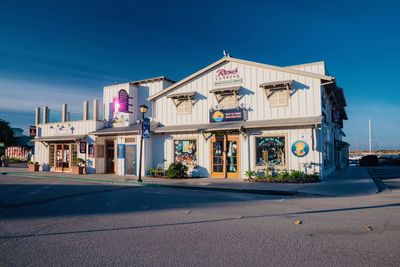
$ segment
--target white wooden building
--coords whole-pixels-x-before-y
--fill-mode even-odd
[[[193,74],[177,82],[161,77],[103,87],[103,119],[97,120],[97,103],[93,118],[88,121],[85,101],[83,120],[78,122],[68,122],[64,114],[61,123],[48,123],[46,117],[47,107],[43,109],[43,123],[39,123],[37,114],[36,160],[43,166],[43,170],[68,171],[68,168],[56,168],[69,157],[68,161],[73,163],[73,156],[65,156],[63,144],[68,144],[68,150],[87,160],[90,172],[103,173],[115,173],[119,175],[138,174],[139,143],[140,139],[140,120],[139,105],[146,104],[149,108],[146,117],[151,117],[151,138],[144,141],[143,156],[143,176],[153,167],[168,167],[171,162],[181,162],[188,165],[190,176],[198,177],[243,178],[247,170],[255,170],[271,166],[279,170],[297,170],[319,173],[322,178],[337,168],[345,166],[347,159],[347,145],[343,140],[343,120],[347,119],[343,89],[337,86],[335,77],[328,75],[324,61],[287,67],[280,67],[243,60],[226,56]],[[87,148],[77,151],[83,147],[82,142]],[[66,128],[75,130],[56,130]]]

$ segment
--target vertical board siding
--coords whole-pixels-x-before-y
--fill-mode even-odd
[[[220,68],[233,69],[237,67],[239,70],[239,75],[243,80],[241,97],[239,102],[249,109],[248,116],[248,120],[260,120],[318,116],[321,114],[320,89],[320,82],[318,79],[249,65],[229,62],[209,71],[201,75],[197,78],[177,88],[173,93],[181,93],[185,92],[196,91],[198,100],[193,107],[191,114],[181,115],[177,114],[177,109],[172,100],[165,95],[155,100],[152,104],[158,106],[155,110],[155,118],[165,126],[174,125],[205,123],[209,122],[208,113],[210,108],[218,104],[214,95],[209,93],[213,86],[215,71]],[[269,102],[266,97],[263,89],[258,86],[262,83],[275,81],[288,80],[292,78],[295,82],[293,90],[293,94],[289,99],[289,105],[281,107],[270,107]]]

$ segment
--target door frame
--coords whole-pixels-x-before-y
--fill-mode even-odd
[[[210,160],[210,169],[211,177],[216,178],[225,178],[223,179],[229,178],[229,179],[233,178],[235,179],[240,178],[240,172],[241,166],[240,168],[241,149],[240,140],[241,142],[240,135],[241,134],[225,134],[222,136],[213,136],[210,140],[210,154],[209,152]],[[231,173],[227,172],[227,165],[228,167],[227,161],[228,157],[227,156],[227,148],[226,146],[228,141],[236,141],[237,147],[237,157],[236,155],[237,163],[237,170],[235,173]],[[215,142],[216,141],[222,141],[223,143],[222,158],[223,171],[222,173],[218,172],[213,172],[213,142]]]
[[[54,171],[57,172],[71,172],[72,168],[72,152],[73,154],[72,147],[73,149],[72,143],[57,143],[55,144],[54,145]],[[68,168],[63,167],[57,167],[57,153],[58,149],[57,146],[60,145],[61,145],[61,157],[63,160],[64,153],[64,147],[67,146],[69,147],[69,154],[68,158],[69,166]],[[63,162],[65,161],[61,161]]]
[[[117,159],[116,150],[116,140],[114,139],[106,139],[105,142],[105,173],[112,174],[112,173],[116,174],[116,157]],[[108,165],[108,145],[109,143],[113,143],[113,152],[114,156],[113,167],[113,172],[109,172]]]

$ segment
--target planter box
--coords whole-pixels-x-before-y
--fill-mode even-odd
[[[83,174],[84,167],[82,166],[72,166],[71,169],[71,173],[77,175]]]
[[[41,165],[37,164],[28,164],[28,168],[30,172],[38,172],[39,170],[39,166]]]

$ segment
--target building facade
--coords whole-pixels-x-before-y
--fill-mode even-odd
[[[63,105],[61,123],[48,123],[48,107],[43,107],[43,116],[39,116],[42,111],[37,107],[37,136],[35,140],[35,158],[42,166],[43,170],[68,171],[77,157],[86,159],[88,173],[115,173],[119,175],[138,175],[139,144],[141,127],[139,105],[145,104],[150,108],[146,114],[151,120],[150,138],[144,141],[143,152],[143,176],[153,167],[167,168],[172,162],[181,162],[189,167],[189,175],[195,177],[244,178],[245,171],[272,168],[276,170],[299,170],[310,173],[317,173],[323,178],[337,168],[345,167],[347,160],[348,146],[343,140],[343,121],[348,119],[345,111],[346,103],[342,88],[337,86],[335,78],[327,73],[324,61],[287,67],[280,67],[228,57],[224,57],[178,82],[163,77],[107,86],[103,90],[103,117],[98,119],[98,101],[94,102],[92,119],[88,118],[88,102],[84,103],[83,120],[74,122],[67,120],[67,106]]]

